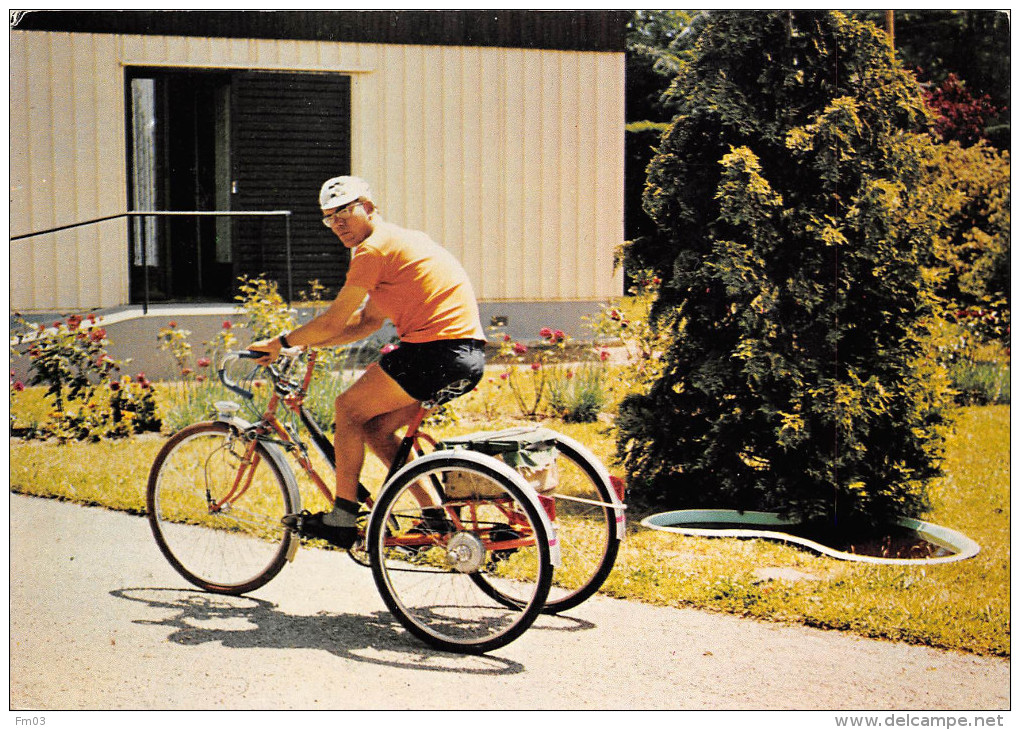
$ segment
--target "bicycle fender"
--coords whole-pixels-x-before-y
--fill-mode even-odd
[[[603,464],[589,449],[579,442],[562,434],[556,433],[556,442],[564,444],[584,458],[595,471],[606,487],[612,499],[615,516],[617,539],[622,541],[626,534],[626,519],[625,514],[626,506],[619,498],[616,490],[612,484],[609,472]]]
[[[381,490],[380,495],[412,468],[419,467],[433,461],[456,459],[475,463],[488,468],[511,480],[521,491],[525,498],[529,500],[542,521],[547,533],[550,552],[550,559],[554,567],[559,567],[561,563],[560,548],[555,528],[538,498],[537,494],[517,472],[499,459],[478,452],[457,449],[433,452],[410,461],[388,480]]]
[[[268,456],[283,477],[285,486],[291,499],[295,512],[300,512],[301,508],[300,496],[296,476],[281,447],[274,443],[263,441],[262,445],[265,449]],[[224,423],[242,433],[251,427],[251,423],[237,416],[215,418],[216,422]],[[287,557],[288,561],[292,561],[300,541],[295,539],[292,543]]]

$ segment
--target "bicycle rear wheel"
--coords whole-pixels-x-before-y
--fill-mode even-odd
[[[550,495],[555,505],[554,523],[561,551],[561,563],[557,568],[544,611],[548,613],[558,613],[575,607],[597,592],[613,569],[621,541],[617,523],[618,512],[614,505],[612,486],[603,479],[589,457],[568,443],[560,440],[557,444],[557,461],[558,485]]]
[[[556,614],[575,607],[596,593],[613,569],[621,541],[617,520],[618,509],[611,493],[612,486],[600,475],[593,458],[566,441],[561,440],[556,443],[558,484],[552,492],[541,497],[544,502],[552,502],[552,509],[547,509],[555,528],[561,559],[555,571],[543,613]],[[487,582],[485,574],[478,574],[474,579],[490,597],[509,606],[517,604],[517,598],[501,591],[499,585]]]
[[[390,611],[416,637],[443,650],[477,654],[494,650],[516,639],[532,624],[545,603],[552,577],[551,549],[543,515],[512,478],[475,459],[450,456],[424,460],[411,466],[382,492],[375,506],[369,528],[368,543],[374,579]],[[421,506],[422,485],[448,484],[460,483],[460,492],[446,499],[431,485],[432,506]],[[478,586],[483,575],[485,584],[498,586],[501,594],[513,597],[513,602],[496,601]]]
[[[159,549],[182,578],[209,592],[237,595],[256,590],[277,575],[285,563],[294,537],[281,523],[283,515],[296,511],[282,474],[262,444],[253,444],[240,436],[236,428],[218,421],[192,425],[175,434],[158,454],[151,469],[147,489],[148,519]]]

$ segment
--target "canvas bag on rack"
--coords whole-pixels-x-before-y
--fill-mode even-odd
[[[436,446],[441,449],[467,449],[484,453],[499,459],[517,471],[538,494],[545,494],[554,490],[558,484],[556,438],[555,432],[542,428],[524,427],[491,432],[481,432],[445,440]],[[449,499],[465,499],[473,496],[486,497],[498,496],[498,492],[489,481],[469,472],[452,471],[445,474],[444,488]]]

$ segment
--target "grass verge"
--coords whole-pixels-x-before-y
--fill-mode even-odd
[[[934,509],[925,519],[963,532],[981,545],[981,554],[970,560],[941,565],[887,566],[844,562],[820,556],[798,547],[762,540],[689,537],[643,529],[638,525],[644,514],[629,512],[629,534],[602,594],[663,605],[696,607],[775,621],[794,623],[987,655],[1010,656],[1009,573],[1009,406],[960,408],[947,454],[946,476],[932,486]],[[145,512],[144,493],[148,468],[165,438],[153,434],[119,442],[59,444],[51,442],[10,440],[10,491],[139,513]],[[603,425],[550,422],[550,426],[588,445],[609,466],[614,446]],[[463,422],[432,430],[439,436],[451,436],[492,425]],[[322,509],[307,484],[301,489],[309,509]],[[378,485],[383,470],[374,464],[365,481]]]

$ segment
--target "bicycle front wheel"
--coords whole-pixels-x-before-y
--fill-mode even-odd
[[[368,544],[374,579],[390,611],[414,635],[437,648],[477,655],[503,646],[520,636],[534,621],[546,601],[553,573],[549,536],[541,512],[514,481],[491,466],[452,455],[415,464],[383,491],[374,509],[369,529]],[[501,596],[511,596],[513,601],[496,600],[485,587],[495,584]],[[422,492],[429,492],[430,502],[423,506]]]
[[[234,427],[218,421],[192,425],[175,434],[158,454],[151,469],[147,489],[148,519],[159,549],[182,578],[209,592],[238,595],[258,589],[278,574],[286,561],[293,537],[280,521],[284,515],[296,511],[282,474],[262,444],[244,439]]]

